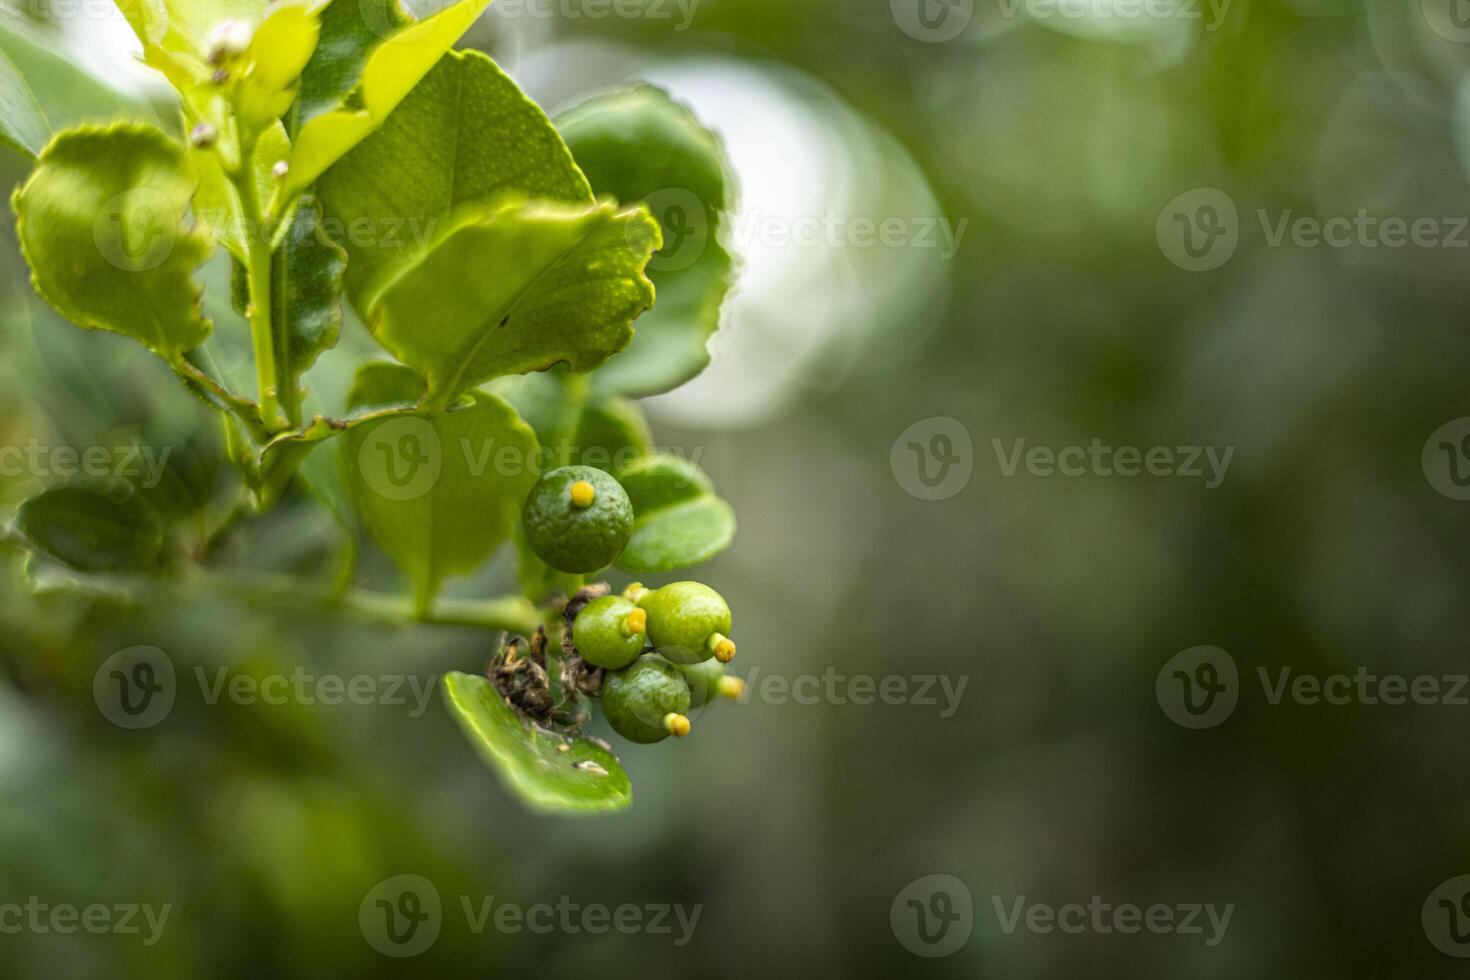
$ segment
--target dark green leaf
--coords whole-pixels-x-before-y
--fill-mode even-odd
[[[734,282],[734,261],[723,243],[733,202],[733,184],[721,142],[686,109],[656,87],[643,85],[594,98],[560,117],[557,124],[596,193],[627,203],[645,202],[662,224],[663,250],[649,263],[649,274],[657,289],[658,302],[651,312],[639,320],[637,333],[627,350],[595,372],[594,391],[641,397],[671,390],[698,375],[709,364],[708,341],[719,326],[721,308]]]
[[[117,572],[142,570],[156,563],[162,548],[163,534],[158,516],[124,481],[98,481],[55,486],[26,501],[19,509],[16,524],[21,533],[43,553],[74,568],[90,572]]]
[[[358,84],[369,55],[388,37],[410,22],[410,17],[397,0],[332,0],[320,14],[320,35],[317,47],[300,80],[295,111],[291,128],[293,133],[309,121],[339,106]]]

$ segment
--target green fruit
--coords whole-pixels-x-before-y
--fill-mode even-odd
[[[692,665],[675,664],[689,686],[691,694],[691,708],[700,708],[719,698],[737,700],[744,694],[745,686],[743,679],[726,674],[726,666],[715,659],[711,659]]]
[[[583,659],[595,666],[610,670],[619,670],[627,666],[642,653],[646,645],[646,612],[638,608],[629,600],[620,596],[604,596],[587,604],[577,615],[573,624],[573,640]]]
[[[634,513],[627,495],[619,483],[605,471],[583,466],[569,466],[554,470],[543,476],[530,493],[523,508],[522,519],[528,542],[539,559],[559,571],[577,574],[592,572],[607,566],[623,551],[633,531]]]
[[[673,734],[681,736],[689,732],[689,721],[685,713],[690,709],[691,697],[690,688],[674,665],[657,654],[644,654],[625,669],[605,675],[602,688],[602,703],[605,716],[615,731],[630,741],[647,744],[656,743]]]
[[[650,592],[644,591],[636,601],[648,614],[647,628],[650,640],[660,654],[674,663],[696,664],[715,656],[722,664],[735,656],[735,647],[728,637],[731,627],[731,614],[728,606],[718,592],[700,583],[688,581],[672,584]]]

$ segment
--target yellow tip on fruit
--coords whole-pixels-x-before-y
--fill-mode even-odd
[[[673,736],[681,738],[689,734],[692,726],[690,721],[686,716],[676,713],[670,713],[664,717],[664,725]]]
[[[628,636],[635,636],[646,632],[647,612],[641,608],[632,610],[624,619],[624,629]]]
[[[718,685],[718,691],[720,695],[731,700],[738,700],[744,695],[746,685],[742,678],[730,676],[720,678]]]
[[[570,486],[570,498],[573,505],[580,509],[584,509],[592,505],[596,497],[595,487],[588,481],[577,481]]]
[[[720,663],[728,663],[736,656],[736,645],[730,639],[719,633],[713,633],[708,642],[708,647]]]
[[[637,605],[642,599],[650,590],[646,589],[641,582],[636,582],[629,585],[624,591],[623,596]]]

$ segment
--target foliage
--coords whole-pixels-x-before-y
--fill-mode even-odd
[[[0,30],[0,141],[35,160],[13,199],[18,237],[37,293],[75,326],[120,334],[144,346],[219,418],[242,498],[233,509],[158,507],[124,482],[51,486],[22,507],[7,538],[70,572],[72,584],[209,574],[219,540],[294,494],[322,500],[341,523],[349,558],[363,528],[408,580],[407,600],[360,590],[350,566],[300,592],[382,615],[532,633],[542,619],[562,630],[552,607],[584,583],[544,565],[525,546],[520,511],[556,440],[627,482],[637,525],[620,565],[635,571],[668,571],[703,562],[731,543],[734,515],[694,465],[650,453],[647,424],[632,398],[669,390],[702,371],[734,264],[718,240],[732,199],[720,142],[663,92],[643,85],[595,98],[554,123],[484,54],[451,50],[489,0],[461,0],[418,22],[391,1],[216,0],[119,4],[152,66],[177,90],[180,130],[16,34]],[[606,749],[532,726],[485,677],[449,674],[447,699],[471,739],[516,792],[537,807],[606,810],[632,802],[626,776]],[[341,343],[349,307],[383,352],[357,356],[356,381],[337,405],[311,385],[312,368]],[[506,548],[518,552],[525,595],[454,604],[440,596],[448,578],[475,574]],[[208,271],[219,245],[233,270],[226,297],[216,296]],[[254,387],[226,367],[247,347]],[[550,603],[529,617],[527,600]]]

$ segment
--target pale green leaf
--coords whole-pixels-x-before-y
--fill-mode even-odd
[[[617,475],[633,504],[636,518],[633,536],[616,562],[621,568],[638,573],[665,572],[700,564],[727,548],[733,539],[736,528],[735,514],[729,504],[715,495],[709,477],[694,463],[668,454],[654,454],[624,469]]]
[[[122,481],[78,482],[50,488],[23,503],[17,515],[16,526],[29,542],[46,555],[72,567],[89,572],[114,572],[146,569],[156,563],[162,547],[163,533],[158,517],[128,484]]]
[[[289,200],[310,186],[330,167],[386,121],[388,117],[479,17],[491,0],[462,0],[437,14],[400,30],[377,47],[364,64],[359,85],[348,104],[310,120],[301,127],[295,145],[289,173],[280,188],[281,200]]]
[[[83,128],[64,132],[45,148],[31,177],[13,198],[18,234],[37,292],[64,316],[83,328],[107,330],[134,338],[170,361],[204,342],[212,328],[201,312],[201,291],[192,276],[213,249],[207,235],[189,223],[188,210],[198,181],[188,172],[183,148],[154,127],[132,124],[103,129]]]
[[[610,203],[588,208],[542,201],[496,204],[464,214],[450,233],[393,269],[380,293],[359,307],[377,339],[401,361],[420,369],[429,380],[428,405],[445,406],[464,390],[500,376],[542,370],[564,361],[573,372],[591,370],[629,343],[633,321],[653,303],[653,289],[642,271],[658,242],[658,226],[643,208],[620,212]]]
[[[487,204],[510,196],[570,202],[586,207],[594,204],[591,190],[551,122],[489,58],[478,52],[454,52],[442,60],[378,130],[323,176],[317,190],[327,213],[341,229],[351,258],[348,275],[349,296],[361,312],[381,287],[382,279],[411,251],[442,232],[467,207]]]
[[[466,402],[437,414],[398,414],[354,426],[343,440],[349,481],[362,518],[377,541],[411,579],[420,608],[426,608],[448,576],[474,572],[511,536],[524,499],[537,478],[535,435],[508,404],[495,396],[475,391]],[[422,380],[410,370],[399,365],[369,364],[360,372],[349,403],[356,409],[415,403],[423,394]]]
[[[709,364],[708,342],[720,325],[721,308],[734,283],[734,261],[724,243],[733,201],[733,182],[721,142],[686,109],[656,87],[642,85],[593,98],[558,118],[558,126],[596,194],[612,196],[625,203],[645,202],[662,225],[664,248],[649,264],[649,275],[657,288],[658,304],[639,321],[637,333],[628,349],[597,371],[592,383],[596,392],[642,397],[671,390],[698,375]]]
[[[570,738],[542,729],[519,716],[486,678],[457,672],[445,675],[444,687],[447,704],[472,744],[511,792],[537,810],[594,812],[622,810],[632,804],[631,781],[615,756],[601,745],[587,738]]]
[[[314,5],[278,3],[269,12],[254,34],[249,48],[244,57],[237,100],[241,122],[253,133],[280,120],[295,102],[297,81],[316,48],[320,27]]]
[[[75,66],[65,58],[41,46],[0,21],[0,141],[34,158],[56,132],[85,121],[108,122],[123,118],[151,119],[154,113],[146,106],[128,98]]]

